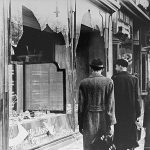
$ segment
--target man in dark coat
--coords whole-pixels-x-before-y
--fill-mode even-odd
[[[140,117],[141,112],[139,95],[138,83],[138,78],[133,75],[129,74],[127,71],[128,63],[127,61],[123,59],[119,59],[116,63],[116,68],[117,74],[112,77],[112,78],[114,82],[115,104],[115,111],[117,123],[114,128],[114,142],[118,150],[124,150],[131,149],[131,150],[138,146],[137,137],[137,132],[135,123],[138,117]]]
[[[111,79],[104,77],[101,73],[104,67],[102,61],[99,59],[94,59],[91,64],[90,66],[93,71],[91,75],[87,78],[82,80],[79,87],[79,95],[78,114],[79,131],[83,134],[83,142],[84,150],[100,150],[100,149],[104,150],[104,148],[100,145],[93,145],[91,144],[95,137],[99,134],[99,135],[104,134],[109,131],[109,134],[113,134],[113,125],[116,123],[115,112],[114,89],[113,81]]]
[[[144,117],[144,121],[143,125],[145,129],[146,136],[145,137],[145,143],[144,148],[145,146],[144,150],[150,150],[150,80],[148,83],[148,93],[147,97],[145,101],[145,106]]]

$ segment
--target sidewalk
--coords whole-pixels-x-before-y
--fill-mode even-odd
[[[80,136],[76,137],[75,135],[74,140],[74,141],[69,143],[65,146],[63,146],[60,148],[54,150],[83,150],[83,139],[81,133]],[[144,150],[144,145],[145,131],[143,127],[142,131],[141,140],[139,142],[139,147],[138,147],[134,150]],[[142,114],[140,118],[141,125],[143,125],[144,110],[144,105],[142,105]]]
[[[74,138],[70,138],[67,140],[68,141],[61,144],[62,143],[58,143],[57,147],[52,148],[48,149],[45,150],[83,150],[83,138],[81,134],[79,133],[80,134],[76,134],[72,137]],[[138,147],[134,150],[144,150],[144,145],[145,131],[143,127],[142,131],[141,140],[139,142],[139,147]]]
[[[83,150],[83,141],[82,134],[79,138],[75,138],[75,141],[72,143],[71,143],[68,145],[58,149],[59,150]]]
[[[57,149],[58,150],[83,150],[83,142],[82,135],[78,138],[75,137],[74,140],[74,142],[72,142],[69,144],[61,148]],[[145,133],[143,128],[142,132],[142,136],[140,142],[139,140],[139,144],[140,146],[134,150],[144,150],[144,141]]]
[[[72,137],[68,137],[70,138],[64,142],[60,143],[60,141],[57,145],[56,147],[56,145],[53,147],[46,149],[43,150],[83,150],[83,138],[81,134],[79,133],[78,133],[76,134]],[[139,147],[138,147],[134,150],[144,150],[144,145],[145,131],[143,127],[142,131],[141,140],[139,142]],[[143,111],[142,115],[143,114],[140,118],[141,126],[143,122],[143,119],[144,111]],[[42,150],[44,149],[39,149]]]

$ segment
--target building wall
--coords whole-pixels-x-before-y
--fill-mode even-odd
[[[75,7],[75,1],[65,1],[67,4],[60,6],[61,0],[59,4],[56,0],[53,1],[49,1],[46,3],[41,2],[41,6],[39,7],[40,1],[38,1],[38,5],[32,1],[24,5],[27,7],[26,10],[30,9],[30,14],[32,14],[31,11],[33,11],[34,17],[30,18],[23,18],[23,28],[28,25],[28,29],[29,28],[35,27],[35,22],[39,21],[38,24],[40,24],[42,30],[44,29],[45,25],[50,27],[49,31],[52,32],[52,30],[57,33],[60,29],[65,38],[66,45],[55,45],[55,53],[53,56],[53,60],[57,62],[60,68],[66,70],[66,113],[61,115],[53,114],[49,114],[37,119],[37,126],[34,126],[35,122],[34,118],[33,121],[29,120],[25,123],[22,119],[22,127],[26,130],[26,134],[33,135],[28,137],[21,145],[18,140],[18,146],[25,147],[25,142],[29,143],[29,147],[38,145],[45,141],[48,142],[47,139],[52,138],[63,137],[62,135],[58,135],[58,128],[66,132],[65,137],[66,134],[70,134],[76,130],[78,126],[77,117],[78,91],[78,86],[80,81],[85,77],[89,76],[90,72],[89,65],[90,61],[94,58],[100,58],[104,61],[106,69],[105,70],[104,75],[111,77],[113,72],[112,55],[112,21],[111,16],[109,11],[108,13],[105,5],[105,10],[90,1],[86,0],[80,1],[82,0],[76,0],[76,10]],[[19,101],[18,109],[18,113],[21,112],[24,114],[28,112],[23,112],[23,101],[25,101],[23,95],[24,90],[22,84],[24,79],[23,78],[23,70],[18,65],[17,70],[18,68],[17,77],[18,75],[17,81],[18,103]],[[82,38],[80,42],[81,33],[81,24],[85,26],[90,30],[83,39]],[[11,126],[12,136],[16,135],[16,127],[21,125],[16,124]],[[47,133],[47,128],[50,132],[56,126],[56,134],[49,136]],[[45,117],[47,117],[46,121],[49,120],[53,120],[51,123],[47,122],[48,128],[42,124]],[[35,137],[34,132],[39,131],[40,132],[34,144]],[[21,35],[22,24],[21,26],[18,21],[18,27],[21,27],[18,30],[19,35]],[[41,139],[41,135],[44,129],[45,138]],[[47,7],[50,2],[54,7],[48,8]],[[85,38],[90,38],[90,41],[85,41],[83,45]],[[45,12],[41,11],[42,5],[45,9]],[[51,14],[50,17],[44,17],[48,14]],[[20,36],[16,38],[18,38],[15,43],[19,41]],[[76,41],[76,45],[74,45],[74,37]],[[78,47],[79,41],[81,44],[80,48]],[[13,4],[12,10],[16,8]],[[32,22],[30,25],[29,23],[31,18]],[[61,30],[65,26],[65,31]],[[15,17],[20,16],[18,13]],[[27,63],[31,63],[29,59]],[[65,118],[63,123],[62,118]],[[63,6],[66,7],[62,9]],[[43,18],[43,13],[45,15]],[[58,21],[56,25],[56,20]],[[26,17],[26,14],[23,16]],[[55,26],[58,25],[58,28]],[[12,138],[11,144],[13,140]],[[49,12],[46,14],[44,13]],[[48,23],[48,25],[45,24]],[[82,71],[82,73],[79,72]]]
[[[1,105],[0,110],[0,149],[2,149],[2,131],[3,115],[3,95],[2,97],[3,91],[3,80],[4,82],[3,77],[4,79],[3,70],[3,65],[4,65],[2,61],[3,59],[4,42],[3,39],[4,34],[3,32],[4,26],[3,17],[0,17],[0,61],[1,59],[0,63],[0,67],[1,65],[0,70],[1,74],[0,81],[0,107]],[[0,16],[3,16],[3,4],[1,0],[0,3]]]
[[[112,33],[113,35],[112,28],[112,16],[108,14],[108,55],[106,59],[108,59],[107,70],[107,74],[106,72],[107,77],[111,77],[113,74],[113,51],[112,44],[113,46],[112,41],[112,36],[113,38]]]
[[[77,61],[77,87],[82,79],[86,77],[88,77],[91,72],[89,65],[92,59],[96,58],[100,58],[104,63],[105,67],[105,71],[102,73],[106,76],[111,77],[112,75],[113,69],[113,65],[112,60],[113,62],[112,55],[112,18],[111,14],[99,6],[86,0],[82,1],[83,2],[77,1],[77,7],[76,11],[77,15],[76,25],[77,31],[76,33],[77,41],[76,57]],[[87,32],[87,36],[85,35],[84,39],[80,39],[82,35],[81,28],[82,28],[81,24],[87,26],[88,30],[83,33]],[[99,36],[95,37],[91,35],[94,30],[99,32]],[[91,36],[91,38],[90,38],[85,46],[83,45],[86,38]],[[84,54],[81,54],[81,50],[82,52]],[[85,51],[85,55],[84,53],[83,51]],[[82,47],[81,45],[82,42]]]
[[[129,65],[128,70],[130,73],[134,73],[133,67],[134,65],[132,58],[133,58],[133,35],[132,37],[133,31],[133,20],[131,16],[131,15],[128,14],[127,11],[122,10],[122,7],[118,12],[113,14],[113,48],[114,46],[113,55],[113,62],[115,65],[116,60],[121,58],[126,59],[129,61]],[[115,73],[115,68],[113,72]],[[121,29],[121,30],[119,29],[120,27]]]
[[[0,1],[0,70],[1,74],[0,79],[0,149],[4,149],[7,150],[8,148],[8,132],[9,124],[8,119],[9,111],[8,94],[8,47],[9,49],[8,42],[8,26],[9,28],[8,21],[8,8],[9,4],[8,1]]]

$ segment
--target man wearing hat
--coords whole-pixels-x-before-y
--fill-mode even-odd
[[[128,149],[133,150],[134,148],[139,146],[137,140],[137,134],[136,123],[138,116],[139,118],[141,113],[140,106],[140,101],[139,96],[138,79],[136,76],[132,75],[127,72],[128,63],[127,60],[123,59],[118,59],[116,63],[116,68],[117,74],[115,74],[112,78],[114,82],[115,103],[115,111],[117,123],[114,128],[114,142],[118,150],[126,150]]]
[[[83,134],[83,144],[84,150],[95,150],[104,149],[102,145],[95,145],[98,143],[94,143],[94,140],[97,135],[102,135],[106,133],[110,134],[111,136],[113,133],[113,125],[116,123],[115,112],[114,89],[113,81],[109,78],[105,77],[101,74],[104,68],[102,61],[99,59],[94,59],[90,65],[91,69],[92,69],[92,73],[89,77],[82,80],[79,87],[78,115],[78,119],[79,129],[80,133]]]

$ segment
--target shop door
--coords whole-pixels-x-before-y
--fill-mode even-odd
[[[89,46],[90,46],[89,44],[92,32],[92,29],[91,28],[84,25],[81,25],[80,35],[77,47],[76,53],[77,63],[76,61],[77,65],[77,86],[78,86],[81,80],[87,77],[88,77],[89,73]]]
[[[77,86],[78,86],[81,80],[89,76],[91,72],[89,65],[92,60],[96,58],[100,58],[103,61],[104,65],[106,64],[105,55],[104,41],[104,37],[102,35],[101,37],[100,31],[96,30],[93,29],[84,25],[81,25],[81,28],[79,40],[77,47],[76,53],[77,63]],[[103,75],[105,75],[105,72],[103,72]]]

